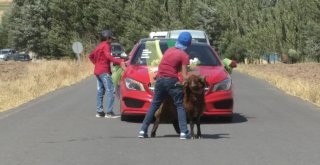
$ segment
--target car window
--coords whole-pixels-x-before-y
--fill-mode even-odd
[[[0,51],[1,54],[8,54],[10,52],[8,51]]]
[[[210,47],[211,46],[203,45],[192,45],[186,49],[187,54],[189,55],[189,59],[191,60],[198,59],[199,61],[199,66],[218,66],[220,65],[219,61],[214,54],[214,53]]]
[[[193,42],[194,41],[202,43],[207,43],[207,39],[201,38],[193,38]]]
[[[121,46],[119,45],[112,45],[112,51],[122,51],[123,50]]]
[[[19,54],[15,55],[14,59],[19,61],[22,60],[28,60],[29,58],[29,56],[27,55],[22,54]]]
[[[142,43],[136,52],[133,56],[131,63],[133,65],[143,65],[154,66],[158,66],[162,57],[162,56],[166,50],[170,47],[174,45],[174,43],[170,43],[173,41],[161,42],[160,44],[159,40],[154,40],[156,41],[147,41],[144,43]],[[202,45],[191,45],[186,51],[189,56],[189,59],[192,60],[196,58],[200,61],[198,65],[203,66],[217,66],[221,64],[217,61],[219,61],[212,50],[209,45],[200,44]]]
[[[144,43],[142,43],[138,49],[137,53],[134,56],[131,62],[131,64],[136,65],[143,65],[154,66],[158,66],[162,57],[163,53],[168,47],[162,47],[158,39],[153,41],[147,41]]]

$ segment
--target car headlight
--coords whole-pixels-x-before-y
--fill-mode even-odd
[[[145,87],[144,89],[143,84],[137,81],[130,78],[126,78],[125,81],[126,88],[130,90],[145,91]]]
[[[232,84],[231,77],[228,76],[226,79],[214,85],[213,89],[212,87],[212,92],[223,91],[230,90]]]

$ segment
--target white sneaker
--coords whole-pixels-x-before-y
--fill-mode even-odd
[[[191,139],[191,137],[190,133],[180,133],[180,139],[182,140]]]
[[[116,115],[112,112],[108,113],[106,113],[105,118],[119,118],[120,116],[121,115]]]
[[[139,131],[139,133],[138,137],[141,138],[148,138],[148,135],[143,131]]]

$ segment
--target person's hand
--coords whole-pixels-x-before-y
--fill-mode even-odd
[[[188,79],[187,78],[183,80],[182,84],[183,86],[187,86],[188,84]]]
[[[121,62],[120,65],[123,70],[127,69],[126,68],[126,63],[125,62]]]
[[[236,68],[237,66],[237,62],[234,60],[232,60],[231,64],[229,66],[233,68]]]

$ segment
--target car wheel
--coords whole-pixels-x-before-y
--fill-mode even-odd
[[[122,109],[121,102],[119,102],[119,110],[121,114],[121,121],[127,121],[128,120],[128,116],[123,114],[122,113]]]
[[[120,93],[117,93],[117,97],[119,100],[119,111],[121,115],[121,121],[128,121],[128,116],[123,114],[122,113],[122,107],[120,99],[121,97],[121,93],[118,91],[116,91]]]
[[[128,121],[128,116],[126,115],[121,114],[121,121]]]

